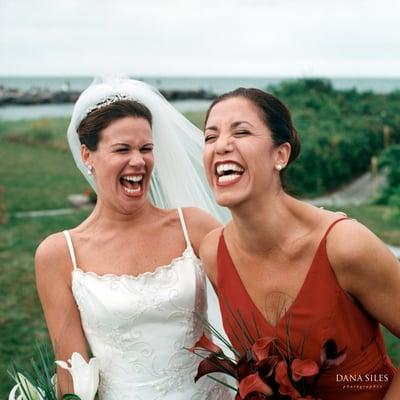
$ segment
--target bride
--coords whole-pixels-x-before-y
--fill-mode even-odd
[[[103,400],[154,400],[158,399],[179,400],[226,399],[231,398],[225,387],[204,377],[195,385],[193,380],[200,358],[185,349],[194,345],[203,332],[201,316],[206,317],[206,279],[197,255],[201,239],[220,224],[200,208],[180,206],[199,206],[214,213],[223,221],[227,216],[213,204],[201,171],[201,133],[170,105],[155,89],[141,82],[129,80],[116,80],[107,82],[96,82],[82,93],[75,106],[68,132],[69,143],[77,165],[97,192],[97,203],[92,213],[79,225],[69,230],[49,236],[40,245],[35,256],[37,287],[57,360],[67,360],[73,352],[78,352],[88,359],[87,345],[100,364],[99,398]],[[73,392],[72,383],[67,371],[57,368],[58,384],[60,394]]]

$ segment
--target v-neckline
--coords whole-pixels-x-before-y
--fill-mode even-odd
[[[286,320],[296,305],[303,294],[307,285],[312,271],[315,267],[316,262],[316,258],[319,253],[322,246],[326,239],[327,231],[323,236],[319,243],[305,277],[300,289],[291,304],[285,312],[277,321],[276,325],[272,325],[265,317],[259,308],[253,300],[245,286],[241,278],[236,266],[233,261],[225,241],[223,231],[221,233],[221,238],[224,249],[228,257],[228,260],[232,266],[235,273],[242,289],[246,296],[249,303],[255,311],[256,314],[263,320],[270,330],[274,331],[278,330],[282,321]]]

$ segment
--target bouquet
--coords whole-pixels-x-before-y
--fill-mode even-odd
[[[240,354],[209,323],[205,322],[207,330],[220,340],[237,357],[234,359],[227,356],[221,349],[204,334],[190,350],[204,359],[199,364],[195,382],[202,376],[218,372],[234,377],[238,383],[238,389],[211,375],[209,377],[236,391],[235,400],[263,400],[271,397],[275,399],[306,400],[318,400],[315,393],[317,382],[325,371],[342,363],[346,357],[346,349],[338,350],[336,343],[333,339],[327,340],[323,345],[321,349],[320,363],[303,357],[304,339],[301,347],[300,356],[296,357],[291,348],[288,325],[286,343],[282,343],[277,337],[262,337],[256,340]]]
[[[31,370],[24,370],[20,373],[14,365],[10,374],[15,383],[9,395],[9,400],[57,400],[57,386],[54,363],[51,356],[51,351],[44,346],[37,346],[37,350],[38,356],[36,360],[31,359]],[[64,394],[62,400],[93,400],[96,394],[99,382],[99,366],[97,358],[91,358],[88,364],[79,353],[74,352],[68,362],[60,361],[54,362],[59,366],[69,371],[73,381],[74,393]]]

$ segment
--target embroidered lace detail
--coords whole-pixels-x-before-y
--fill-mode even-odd
[[[157,275],[161,270],[165,270],[170,269],[177,265],[178,262],[183,260],[189,255],[193,254],[198,264],[200,264],[200,260],[195,255],[192,248],[188,247],[184,250],[182,255],[173,259],[170,264],[162,265],[157,267],[152,271],[148,271],[141,273],[137,275],[127,274],[116,274],[112,273],[98,274],[92,271],[85,271],[78,267],[73,270],[72,273],[76,272],[81,274],[94,277],[98,279],[110,280],[112,279],[116,280],[125,279],[140,279],[144,277],[153,276]]]
[[[227,400],[232,398],[227,388],[207,378],[202,378],[195,385],[194,380],[200,358],[185,349],[194,345],[203,332],[202,318],[206,316],[206,300],[205,275],[199,260],[189,246],[180,257],[175,258],[170,264],[157,267],[153,272],[146,272],[137,276],[109,274],[101,275],[76,268],[73,273],[72,290],[81,314],[82,325],[93,354],[99,359],[101,375],[99,391],[99,400]]]

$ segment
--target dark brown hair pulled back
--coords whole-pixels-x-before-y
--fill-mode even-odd
[[[271,130],[273,143],[278,146],[284,143],[289,143],[291,147],[291,153],[288,161],[288,165],[296,159],[300,153],[301,145],[299,136],[293,124],[290,112],[286,106],[276,97],[259,89],[253,88],[240,88],[226,93],[216,98],[210,106],[206,114],[205,123],[207,122],[211,111],[215,105],[222,101],[230,98],[241,97],[246,99],[253,103],[259,110],[266,126]]]
[[[91,111],[81,122],[77,130],[80,142],[82,144],[86,145],[89,150],[95,151],[101,138],[101,132],[106,128],[114,121],[126,117],[144,118],[152,127],[152,115],[149,109],[145,105],[133,100],[119,100]]]

